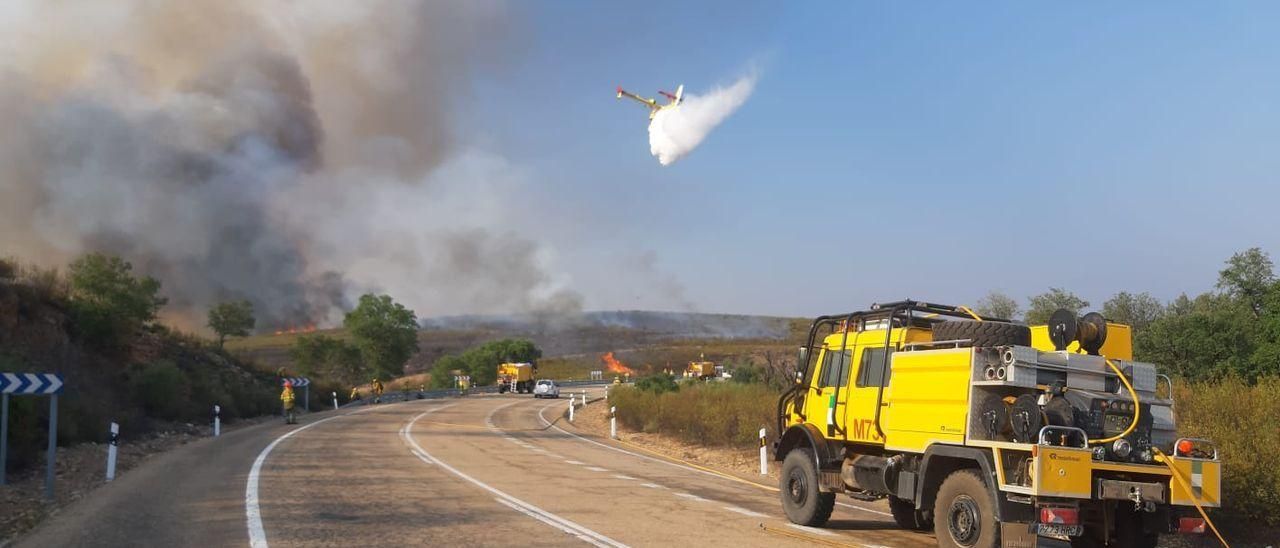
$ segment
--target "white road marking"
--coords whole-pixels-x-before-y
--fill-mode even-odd
[[[744,508],[733,506],[724,506],[723,508],[726,510],[737,513],[756,518],[764,518],[768,515],[757,512],[752,511]]]
[[[644,487],[654,489],[666,489],[664,486],[653,483],[642,483],[641,486]]]
[[[804,526],[792,523],[787,523],[788,526],[808,533],[831,537],[840,536],[836,534],[819,528]]]
[[[609,470],[605,468],[594,466],[590,466],[585,469],[597,472],[608,472]]]
[[[585,463],[580,461],[574,460],[565,460],[564,462],[569,464],[578,465],[585,465]]]
[[[676,493],[676,496],[682,497],[701,502],[710,502],[709,499],[704,498],[694,494],[688,493]]]
[[[616,478],[624,480],[629,480],[633,481],[638,479],[636,478],[621,474],[614,474],[613,477]]]
[[[488,485],[454,468],[422,448],[412,436],[412,431],[415,423],[431,411],[417,415],[406,425],[405,436],[410,444],[429,459],[433,459],[437,465],[459,477],[489,492],[506,505],[540,521],[575,536],[580,539],[596,546],[625,548],[626,545],[612,539],[576,523],[552,514],[533,505]]]
[[[246,484],[245,506],[246,512],[246,523],[251,548],[268,548],[268,544],[261,514],[259,490],[259,481],[262,467],[267,457],[278,444],[286,439],[307,429],[331,420],[349,415],[370,411],[378,407],[370,407],[319,420],[292,430],[278,437],[260,452],[252,466]]]
[[[664,464],[692,472],[698,473],[724,480],[725,478],[717,474],[650,456],[630,451],[609,445],[569,432],[557,426],[545,418],[544,411],[552,406],[545,406],[539,410],[538,417],[543,424],[557,431],[582,441],[596,445],[607,449],[647,460]],[[836,502],[838,506],[857,510],[886,517],[892,517],[892,514],[842,502]],[[778,491],[776,487],[765,486],[774,491]]]

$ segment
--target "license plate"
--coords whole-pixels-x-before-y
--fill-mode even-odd
[[[1038,535],[1057,537],[1071,537],[1083,535],[1083,525],[1077,525],[1045,524],[1041,523],[1036,525],[1036,531]]]

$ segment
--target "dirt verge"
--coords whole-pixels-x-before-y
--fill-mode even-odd
[[[0,487],[0,505],[5,511],[0,513],[0,548],[4,548],[46,519],[56,514],[64,507],[90,494],[105,483],[107,445],[93,442],[58,448],[55,463],[55,498],[51,503],[44,498],[45,467],[41,466],[7,474],[7,484]],[[190,424],[173,424],[142,439],[122,441],[118,448],[116,474],[117,478],[142,465],[150,458],[188,443],[211,435],[211,426],[201,426]],[[269,416],[240,420],[222,427],[224,433],[279,418]]]

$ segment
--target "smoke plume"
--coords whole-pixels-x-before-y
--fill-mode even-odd
[[[718,87],[705,95],[686,95],[678,108],[661,109],[650,122],[649,129],[651,152],[663,166],[668,165],[687,154],[699,145],[711,131],[741,106],[752,94],[758,78],[757,73],[753,71],[727,87]]]
[[[386,291],[423,315],[574,310],[581,300],[549,272],[551,253],[527,237],[490,230],[520,210],[502,199],[523,182],[521,174],[494,155],[470,149],[455,136],[453,115],[477,67],[500,67],[518,49],[502,43],[508,23],[502,4],[484,1],[261,2],[245,0],[54,2],[9,3],[0,16],[0,107],[0,235],[0,253],[56,267],[89,250],[119,254],[162,282],[170,302],[166,318],[187,328],[200,327],[209,304],[228,299],[251,299],[262,328],[336,322],[355,296],[366,291]]]

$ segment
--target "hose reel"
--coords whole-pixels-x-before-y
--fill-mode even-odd
[[[1098,355],[1101,348],[1106,341],[1107,331],[1105,318],[1097,312],[1091,312],[1081,317],[1077,317],[1076,313],[1067,309],[1058,309],[1051,316],[1048,323],[1048,331],[1049,337],[1056,350],[1063,351],[1073,342],[1078,342],[1082,350],[1091,355]]]

